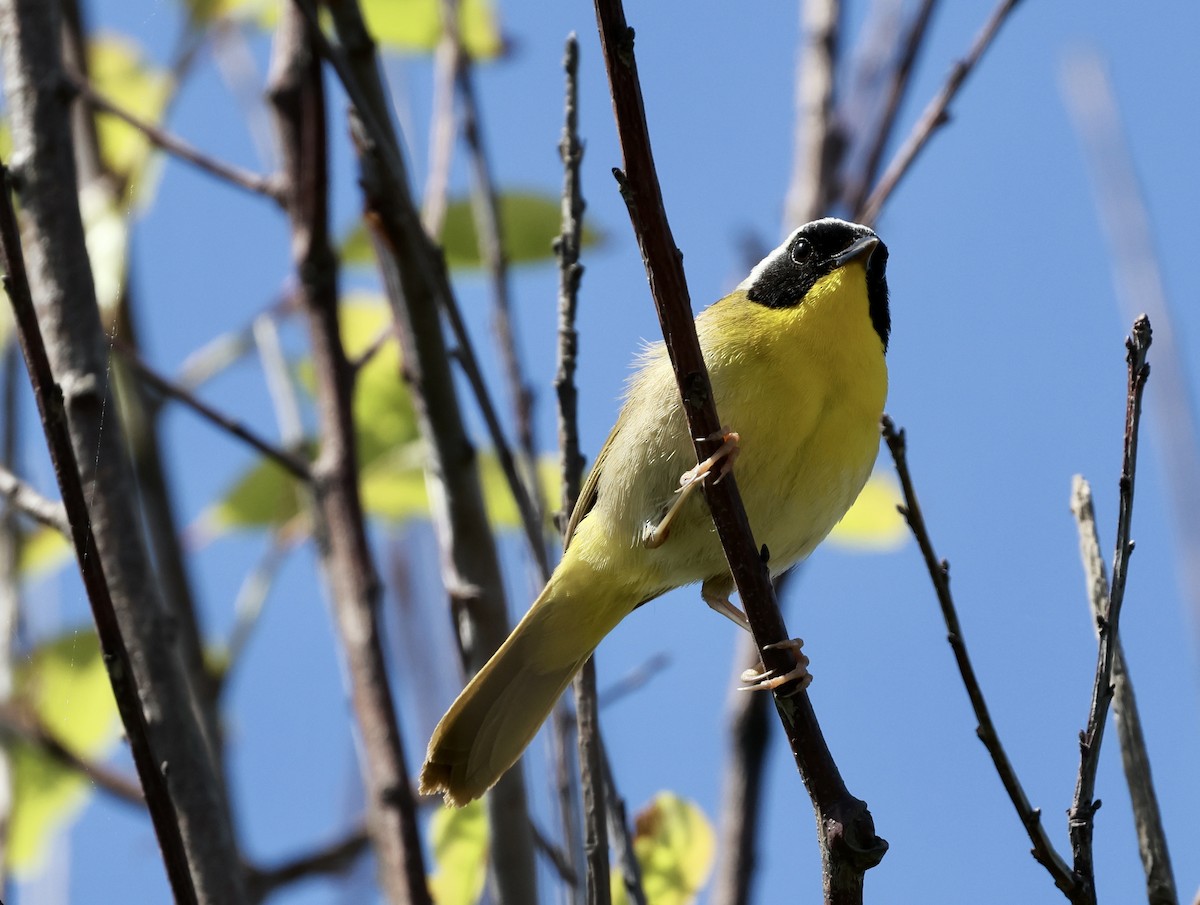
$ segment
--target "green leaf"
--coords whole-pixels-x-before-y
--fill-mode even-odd
[[[217,535],[232,530],[262,528],[282,524],[297,516],[300,511],[300,488],[294,475],[272,460],[264,458],[242,475],[215,505],[210,507],[201,518],[202,531],[208,535]]]
[[[41,645],[15,672],[16,699],[35,713],[43,725],[66,747],[82,757],[98,758],[110,749],[119,736],[120,726],[117,709],[95,631],[85,626]],[[33,876],[43,867],[50,840],[77,815],[91,792],[89,781],[26,744],[16,744],[11,748],[14,782],[14,802],[8,841],[8,864],[21,877]]]
[[[829,536],[830,541],[840,547],[861,552],[886,552],[898,549],[904,544],[909,535],[906,523],[897,508],[903,501],[895,479],[878,472],[871,477],[850,509],[835,527]]]
[[[642,870],[644,891],[649,905],[691,905],[711,874],[715,852],[715,836],[711,824],[697,805],[670,792],[661,792],[635,819],[634,850]],[[628,905],[629,901],[618,871],[614,869],[612,876],[613,905]]]
[[[88,63],[92,83],[101,94],[138,118],[154,123],[161,119],[171,88],[171,78],[165,71],[149,64],[136,43],[127,36],[108,34],[90,40],[88,47]],[[96,119],[102,157],[107,167],[124,177],[144,194],[144,183],[148,181],[142,171],[151,154],[152,146],[142,132],[110,115],[102,114]]]
[[[535,263],[554,260],[553,241],[561,233],[561,202],[559,196],[533,190],[509,190],[501,193],[498,198],[499,217],[509,264]],[[482,264],[470,197],[460,197],[449,200],[441,238],[448,265],[453,268],[477,268]],[[584,246],[597,245],[602,238],[595,230],[585,227],[581,241]]]
[[[435,871],[429,878],[430,892],[437,905],[473,905],[482,895],[486,878],[488,844],[488,827],[482,804],[478,799],[461,808],[452,808],[442,805],[433,814],[430,827]]]
[[[498,203],[502,230],[504,234],[509,265],[536,264],[555,260],[552,241],[560,235],[561,221],[560,201],[557,196],[536,190],[513,190],[500,193]],[[470,198],[459,196],[449,199],[441,239],[448,266],[459,269],[476,269],[482,265]],[[375,266],[374,248],[361,221],[341,241],[342,262],[348,266]],[[605,236],[600,232],[585,225],[581,239],[583,246],[589,247],[601,245]]]

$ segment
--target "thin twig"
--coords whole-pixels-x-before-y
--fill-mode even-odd
[[[10,736],[32,746],[41,754],[61,765],[82,775],[95,786],[122,801],[142,807],[146,807],[146,799],[137,781],[99,762],[80,756],[68,747],[51,729],[26,707],[11,703],[0,704],[0,735]]]
[[[936,556],[916,495],[907,462],[905,431],[898,429],[886,414],[882,420],[882,433],[895,464],[905,501],[899,508],[914,535],[933,584],[947,629],[949,642],[978,723],[976,733],[987,750],[1022,824],[1030,838],[1033,857],[1047,869],[1057,887],[1071,899],[1075,890],[1075,882],[1071,870],[1053,847],[1040,820],[1040,809],[1032,807],[1000,740],[969,657],[949,584],[949,562]]]
[[[878,182],[872,189],[860,210],[856,211],[855,218],[864,223],[873,223],[878,217],[882,207],[935,132],[949,121],[948,108],[965,82],[994,40],[1000,28],[1021,0],[1001,0],[973,43],[966,56],[954,65],[940,91],[930,102]]]
[[[640,863],[637,858],[626,812],[625,802],[617,789],[612,769],[601,739],[597,743],[602,748],[600,761],[608,821],[616,861],[626,895],[631,905],[649,905],[645,891]]]
[[[102,94],[78,71],[65,70],[69,82],[90,105],[100,112],[113,116],[144,134],[153,145],[194,166],[200,170],[225,182],[252,193],[269,198],[279,204],[283,204],[284,200],[276,180],[221,161],[203,152],[162,128],[129,112]]]
[[[563,64],[565,75],[564,125],[558,149],[564,170],[561,211],[563,228],[554,245],[559,265],[557,364],[555,382],[557,400],[563,523],[576,506],[582,484],[584,464],[578,436],[576,371],[578,338],[575,322],[582,269],[579,260],[584,205],[579,176],[583,150],[578,134],[578,40],[573,33],[567,38]],[[586,901],[591,905],[607,905],[611,900],[609,872],[607,820],[605,802],[603,751],[600,736],[594,657],[589,657],[573,683],[583,812],[583,851],[586,869]],[[564,549],[572,539],[563,534]]]
[[[532,828],[535,843],[538,849],[546,858],[554,868],[560,880],[569,888],[575,887],[579,883],[577,874],[572,864],[568,853],[555,844],[537,825],[533,824]]]
[[[332,877],[345,874],[370,851],[370,835],[365,827],[360,827],[333,842],[316,848],[312,851],[296,855],[270,868],[252,867],[248,869],[248,888],[253,901],[260,902],[281,888],[301,880],[317,877]]]
[[[892,67],[887,86],[883,109],[874,125],[861,167],[844,186],[846,208],[853,212],[853,219],[861,220],[869,189],[875,184],[885,151],[894,131],[899,109],[907,93],[918,55],[925,48],[927,30],[938,0],[922,0],[921,5],[913,15],[902,41],[900,54]]]
[[[1144,388],[1150,370],[1146,357],[1152,338],[1150,322],[1143,314],[1134,323],[1131,336],[1126,339],[1128,377],[1122,469],[1119,484],[1119,504],[1116,547],[1113,560],[1112,581],[1106,604],[1098,620],[1099,644],[1096,670],[1086,727],[1080,735],[1080,763],[1075,792],[1068,816],[1077,890],[1073,901],[1082,905],[1092,905],[1096,902],[1092,842],[1095,813],[1100,803],[1094,799],[1096,773],[1112,694],[1112,677],[1120,617],[1128,573],[1128,565],[1134,546],[1130,537],[1138,445],[1138,433]]]
[[[628,27],[620,0],[595,0],[597,19],[622,150],[624,173],[615,171],[639,244],[683,404],[698,462],[712,452],[716,445],[707,438],[721,436],[721,424],[696,334],[680,255],[671,234],[654,165],[634,55],[632,30]],[[784,685],[773,694],[798,767],[816,809],[827,902],[861,902],[864,872],[881,861],[888,845],[876,835],[867,805],[849,793],[822,735],[807,693]],[[764,668],[787,673],[794,665],[791,654],[771,647],[789,637],[771,585],[768,569],[754,541],[734,475],[718,483],[704,485],[704,493],[756,641],[764,653]]]
[[[1125,659],[1121,640],[1117,637],[1114,647],[1113,670],[1113,708],[1125,775],[1130,794],[1141,857],[1146,877],[1148,905],[1178,905],[1179,901],[1172,870],[1170,856],[1152,776],[1151,765],[1132,682]],[[1073,481],[1071,508],[1077,522],[1081,557],[1084,569],[1091,612],[1098,631],[1109,596],[1109,588],[1097,528],[1091,491],[1087,481],[1077,474]]]
[[[311,342],[317,408],[322,441],[312,481],[314,533],[344,656],[362,755],[369,832],[378,863],[380,883],[389,902],[430,903],[412,789],[382,645],[379,604],[381,587],[368,542],[358,485],[357,456],[352,404],[355,372],[347,361],[341,341],[338,316],[337,257],[329,243],[328,160],[326,109],[320,59],[312,45],[311,29],[295,6],[286,5],[275,38],[268,92],[280,141],[292,232],[292,245]]]
[[[456,83],[463,49],[458,37],[456,4],[444,3],[441,9],[443,28],[434,56],[432,101],[427,174],[422,209],[422,222],[426,231],[435,242],[439,240],[444,224],[457,128],[454,112]]]
[[[116,344],[124,359],[131,365],[142,381],[159,393],[180,402],[225,432],[242,441],[271,460],[302,481],[308,482],[313,479],[310,464],[294,453],[287,451],[264,439],[240,422],[222,413],[200,399],[189,390],[158,373],[146,363],[131,349],[121,344]]]
[[[0,466],[0,495],[6,498],[9,505],[29,516],[42,525],[56,530],[69,538],[72,532],[63,504],[43,496],[30,485],[4,467]]]

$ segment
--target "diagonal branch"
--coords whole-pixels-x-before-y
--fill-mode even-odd
[[[138,130],[154,145],[177,158],[226,183],[283,204],[283,197],[276,180],[221,161],[203,152],[162,128],[129,112],[102,94],[80,73],[66,69],[66,78],[92,108],[100,112],[112,116]]]
[[[9,505],[22,512],[44,526],[52,528],[69,538],[71,534],[71,528],[63,504],[43,496],[30,485],[4,467],[0,465],[0,496],[6,497]]]
[[[123,357],[130,364],[141,380],[158,393],[182,403],[215,426],[245,443],[302,481],[312,481],[312,473],[309,463],[294,453],[279,447],[261,437],[248,427],[206,403],[185,387],[158,373],[140,358],[134,350],[121,345],[120,350]]]
[[[1178,905],[1179,900],[1174,881],[1170,856],[1152,776],[1150,760],[1132,682],[1125,660],[1121,642],[1118,637],[1114,644],[1113,674],[1113,706],[1124,771],[1129,789],[1141,856],[1146,877],[1148,905]],[[1091,491],[1087,481],[1077,474],[1072,487],[1071,508],[1077,522],[1081,557],[1083,562],[1091,611],[1098,630],[1109,595],[1109,587],[1097,529]]]
[[[1116,548],[1113,561],[1112,582],[1103,612],[1098,618],[1099,650],[1086,728],[1080,735],[1080,764],[1074,797],[1068,816],[1077,892],[1072,900],[1083,905],[1094,905],[1096,898],[1092,843],[1095,813],[1101,803],[1093,801],[1096,775],[1109,707],[1113,695],[1112,676],[1118,640],[1118,626],[1128,573],[1128,562],[1134,548],[1130,535],[1138,445],[1138,433],[1144,388],[1150,369],[1146,359],[1152,336],[1149,319],[1143,314],[1134,323],[1131,336],[1126,340],[1128,375],[1122,469],[1119,484],[1119,505]]]
[[[882,433],[895,462],[905,501],[900,509],[917,541],[936,593],[947,628],[949,641],[978,723],[976,733],[987,750],[1033,846],[1032,856],[1047,869],[1058,888],[1070,898],[1075,894],[1075,882],[1070,869],[1051,843],[1040,820],[1040,809],[1032,807],[1000,740],[969,657],[949,584],[949,562],[936,556],[917,498],[908,467],[905,432],[898,429],[886,414],[882,420]]]
[[[865,206],[868,191],[875,184],[886,148],[892,137],[901,104],[907,94],[918,55],[925,45],[925,38],[938,0],[921,0],[921,5],[913,15],[907,31],[902,39],[900,53],[892,68],[886,91],[883,109],[869,137],[869,142],[861,167],[844,188],[844,205],[858,216]]]
[[[873,188],[862,206],[854,211],[854,219],[864,223],[871,223],[877,220],[883,205],[909,170],[934,133],[949,121],[948,109],[958,92],[993,42],[1001,27],[1018,4],[1020,0],[1001,0],[963,59],[955,63],[940,91],[929,103],[902,146],[897,152],[883,175]]]
[[[595,0],[597,20],[613,100],[625,171],[615,171],[636,233],[691,434],[695,441],[698,460],[705,458],[716,446],[706,438],[720,435],[721,426],[696,334],[680,255],[671,234],[654,165],[633,49],[633,33],[627,24],[620,0]],[[887,844],[877,836],[866,804],[849,793],[825,742],[806,691],[789,696],[787,688],[776,690],[775,702],[800,771],[816,809],[824,870],[827,902],[861,902],[863,874],[885,854]],[[764,650],[764,668],[785,672],[793,666],[789,653],[767,647],[788,638],[766,567],[755,544],[733,475],[703,489],[758,647]]]

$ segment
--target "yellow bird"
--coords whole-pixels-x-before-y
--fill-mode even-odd
[[[658,343],[647,352],[631,382],[622,411],[587,480],[569,524],[567,550],[548,583],[500,649],[467,685],[434,730],[420,778],[422,793],[442,792],[447,802],[460,806],[484,794],[520,757],[577,671],[603,638],[636,607],[674,588],[702,581],[702,599],[745,628],[745,615],[728,600],[734,584],[702,494],[690,493],[715,471],[719,477],[737,455],[737,479],[756,542],[768,548],[772,573],[778,574],[809,555],[853,503],[873,469],[887,387],[886,353],[890,328],[885,246],[869,228],[828,217],[800,227],[758,265],[737,288],[695,318],[720,417],[733,428],[717,455],[689,470],[694,451],[665,347]],[[752,672],[744,678],[761,688],[808,679],[802,655],[795,670],[783,676]]]

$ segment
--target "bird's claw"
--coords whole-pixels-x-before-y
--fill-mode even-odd
[[[746,684],[737,689],[742,691],[767,690],[771,691],[793,682],[797,687],[790,693],[796,693],[808,687],[813,677],[808,673],[809,658],[802,653],[802,639],[796,638],[767,645],[763,649],[791,650],[795,658],[795,665],[788,671],[781,673],[775,670],[767,670],[760,665],[759,669],[746,669],[739,678]]]

